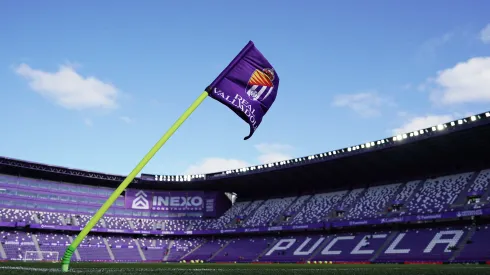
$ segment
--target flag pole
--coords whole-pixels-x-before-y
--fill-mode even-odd
[[[168,140],[184,122],[208,96],[208,91],[204,91],[192,104],[178,119],[145,156],[143,158],[132,171],[119,186],[110,196],[107,200],[94,215],[74,240],[68,247],[62,259],[62,271],[66,273],[69,269],[69,266],[72,254],[74,253],[78,246],[87,235],[121,194],[154,156]]]

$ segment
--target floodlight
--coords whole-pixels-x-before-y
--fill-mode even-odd
[[[473,115],[473,116],[470,117],[471,122],[472,121],[476,121],[477,117]]]
[[[442,130],[444,129],[444,125],[442,124],[441,124],[437,126],[437,130],[441,131]]]

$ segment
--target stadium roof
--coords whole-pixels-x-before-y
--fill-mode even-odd
[[[191,176],[177,175],[150,175],[142,174],[142,178],[136,179],[130,187],[146,189],[181,190],[212,190],[238,193],[240,197],[263,197],[281,194],[286,195],[295,195],[307,192],[312,192],[359,187],[368,185],[390,183],[442,175],[451,173],[476,170],[482,168],[490,168],[490,113],[488,112],[428,128],[384,139],[310,156],[274,163],[204,175]],[[42,178],[51,180],[116,187],[125,177],[120,176],[47,165],[2,157],[0,161],[0,173]]]

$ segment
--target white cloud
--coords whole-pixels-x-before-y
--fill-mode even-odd
[[[196,164],[192,165],[186,170],[184,174],[188,175],[203,174],[228,170],[236,169],[246,167],[251,165],[245,161],[235,159],[231,159],[219,158],[215,157],[213,158],[207,158],[203,160]]]
[[[410,114],[408,112],[404,111],[398,111],[397,114],[399,117],[406,117]]]
[[[49,72],[33,69],[28,64],[21,64],[14,70],[17,74],[27,79],[31,88],[36,92],[53,101],[64,108],[78,110],[99,108],[100,109],[112,109],[117,107],[117,99],[120,93],[116,87],[109,83],[105,83],[94,77],[85,77],[77,73],[73,67],[68,65],[60,66],[58,72]]]
[[[364,117],[371,117],[375,116],[380,115],[380,111],[381,107],[388,105],[394,105],[391,101],[378,95],[377,93],[373,92],[364,92],[366,93],[348,94],[338,95],[334,98],[333,105],[339,107],[345,107],[350,109],[354,111]]]
[[[430,90],[432,91],[431,98],[433,102],[445,105],[465,103],[483,103],[490,102],[490,57],[476,57],[460,63],[451,68],[440,71],[435,78],[432,78],[427,81],[428,84],[436,85]]]
[[[434,126],[454,120],[454,115],[428,115],[424,116],[414,117],[407,121],[405,124],[398,128],[392,130],[393,135],[403,134],[430,127]]]
[[[85,120],[84,118],[84,124],[89,127],[92,127],[93,125],[93,123],[91,119],[86,118]]]
[[[229,170],[247,167],[253,165],[243,160],[212,157],[214,158],[207,158],[201,161],[196,164],[191,165],[184,173],[189,175],[196,174],[201,174],[224,171]],[[276,162],[293,158],[290,154],[294,147],[288,145],[282,144],[270,144],[263,143],[254,146],[258,152],[257,160],[260,164]]]
[[[282,144],[269,144],[263,143],[261,144],[255,145],[255,149],[256,148],[260,154],[257,158],[261,164],[266,163],[271,163],[290,159],[293,157],[289,154],[293,150],[293,146]]]
[[[423,84],[419,84],[417,87],[417,90],[421,92],[427,91],[427,83],[421,83]]]
[[[402,86],[403,91],[404,90],[408,90],[413,88],[413,85],[410,83],[408,83]]]
[[[424,41],[416,50],[415,55],[415,60],[421,64],[425,64],[429,62],[433,62],[436,58],[439,51],[443,50],[444,46],[453,40],[461,35],[458,31],[455,30],[438,36],[433,37]]]
[[[126,116],[121,116],[120,119],[124,122],[129,124],[134,122],[134,119],[131,118]]]
[[[449,42],[454,38],[455,34],[455,32],[449,32],[442,35],[428,39],[421,45],[419,50],[420,50],[419,54],[428,54],[430,55],[435,54],[435,51]]]
[[[160,100],[156,99],[151,99],[150,102],[151,105],[154,106],[160,107],[162,104]]]
[[[490,44],[490,25],[489,23],[486,27],[481,30],[480,34],[480,38],[483,43]]]

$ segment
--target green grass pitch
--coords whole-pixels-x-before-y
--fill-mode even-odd
[[[390,264],[384,265],[379,264],[375,265],[361,265],[335,264],[331,265],[283,264],[188,264],[144,263],[72,263],[70,273],[61,273],[59,263],[44,263],[4,262],[0,264],[0,274],[3,275],[17,274],[21,275],[48,274],[91,274],[126,275],[152,274],[179,275],[202,274],[235,274],[272,275],[278,274],[282,275],[291,274],[347,274],[386,275],[390,274],[399,275],[411,274],[422,275],[461,275],[490,274],[490,265],[485,265],[394,265]]]

